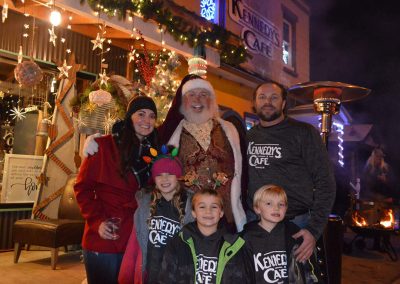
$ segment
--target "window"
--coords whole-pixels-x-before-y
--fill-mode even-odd
[[[290,67],[293,67],[292,55],[293,55],[292,49],[291,36],[292,28],[290,22],[284,19],[283,24],[283,31],[282,50],[282,57],[284,64]]]
[[[284,69],[287,73],[297,77],[296,68],[296,30],[297,16],[289,10],[286,7],[282,6],[283,13],[282,38],[282,58]]]

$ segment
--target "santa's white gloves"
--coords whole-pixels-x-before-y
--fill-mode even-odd
[[[86,138],[83,149],[83,156],[86,157],[90,155],[93,155],[98,152],[98,144],[95,140],[95,138],[97,138],[101,136],[100,132],[95,134],[91,135]]]

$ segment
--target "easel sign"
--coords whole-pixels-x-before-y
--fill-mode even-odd
[[[1,203],[25,203],[35,202],[38,190],[38,185],[37,176],[39,176],[41,172],[43,161],[43,156],[12,154],[6,154],[3,175]]]

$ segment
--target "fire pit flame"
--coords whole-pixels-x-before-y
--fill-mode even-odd
[[[353,220],[356,226],[364,227],[369,225],[368,224],[365,219],[364,217],[363,219],[363,217],[359,215],[358,211],[355,211],[353,215]]]
[[[390,209],[387,211],[387,215],[380,221],[380,225],[381,225],[386,228],[393,228],[394,226],[394,218],[393,211],[394,210]]]

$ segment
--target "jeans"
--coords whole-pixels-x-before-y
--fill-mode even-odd
[[[122,260],[123,254],[121,253],[101,253],[85,250],[83,250],[83,254],[87,279],[88,284],[118,284],[118,276]]]

